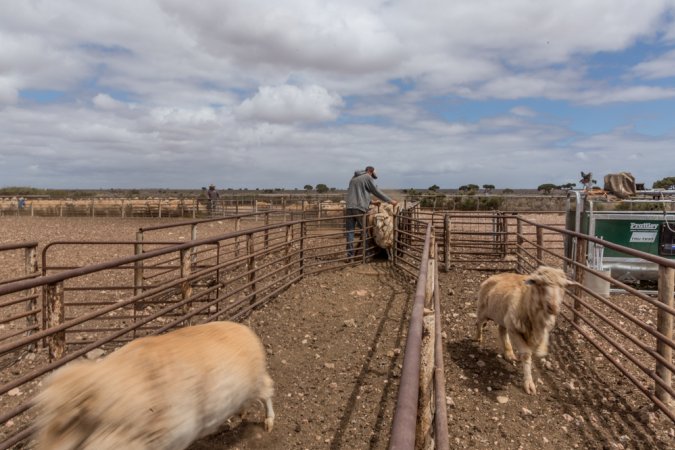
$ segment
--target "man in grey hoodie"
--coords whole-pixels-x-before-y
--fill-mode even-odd
[[[354,175],[350,181],[347,194],[345,215],[346,217],[347,257],[354,257],[354,248],[353,244],[355,227],[357,222],[362,232],[366,233],[365,239],[367,242],[367,231],[365,230],[364,215],[368,210],[371,203],[371,194],[383,201],[391,203],[395,206],[397,202],[386,195],[376,186],[373,180],[378,178],[373,166],[367,166],[364,171],[355,171]]]

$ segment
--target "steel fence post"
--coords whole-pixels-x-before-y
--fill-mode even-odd
[[[659,266],[658,293],[658,300],[666,306],[670,308],[674,308],[675,273],[675,269]],[[672,340],[673,336],[673,315],[669,312],[662,309],[657,309],[657,330],[667,339]],[[668,367],[656,361],[656,374],[668,387],[672,387],[672,373]],[[657,338],[656,352],[660,355],[668,362],[672,362],[672,348],[664,341]],[[666,405],[670,405],[670,393],[656,382],[655,387],[655,396]]]

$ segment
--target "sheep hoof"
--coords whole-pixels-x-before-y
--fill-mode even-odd
[[[264,427],[265,431],[269,432],[272,431],[274,423],[274,418],[266,418],[264,423]]]
[[[512,352],[507,352],[504,354],[504,358],[508,361],[513,362],[517,361],[517,359],[516,355]]]
[[[524,380],[524,389],[527,394],[534,395],[536,394],[536,386],[532,379],[528,380]]]

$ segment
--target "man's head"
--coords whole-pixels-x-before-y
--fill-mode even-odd
[[[366,172],[366,173],[370,174],[372,178],[377,179],[377,174],[376,176],[375,168],[372,166],[367,166],[365,170]]]
[[[215,185],[211,184],[209,186],[209,190],[215,190]]]

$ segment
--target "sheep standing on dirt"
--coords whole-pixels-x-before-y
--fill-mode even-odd
[[[48,380],[45,388],[37,397],[38,410],[37,435],[39,449],[80,449],[101,450],[124,449],[128,450],[153,449],[176,450],[186,448],[195,440],[215,432],[228,418],[241,411],[251,401],[262,400],[266,407],[265,429],[271,431],[275,415],[272,407],[273,383],[266,370],[264,349],[258,337],[246,326],[231,322],[215,322],[180,329],[164,335],[140,338],[130,343],[98,362],[88,361],[74,362],[55,372]]]
[[[398,211],[398,205],[394,205],[385,203],[380,207],[380,211],[373,215],[372,219],[373,233],[376,245],[381,248],[385,249],[390,259],[394,241],[394,227],[395,225],[394,218]]]
[[[536,394],[536,387],[531,374],[531,354],[541,357],[547,355],[549,332],[554,327],[564,296],[564,287],[570,283],[562,270],[541,265],[536,271],[529,275],[522,275],[510,273],[494,275],[481,284],[478,296],[476,331],[476,339],[482,343],[484,325],[489,320],[496,322],[499,327],[499,335],[505,359],[512,361],[516,359],[511,342],[512,340],[523,363],[524,389],[528,394]]]

